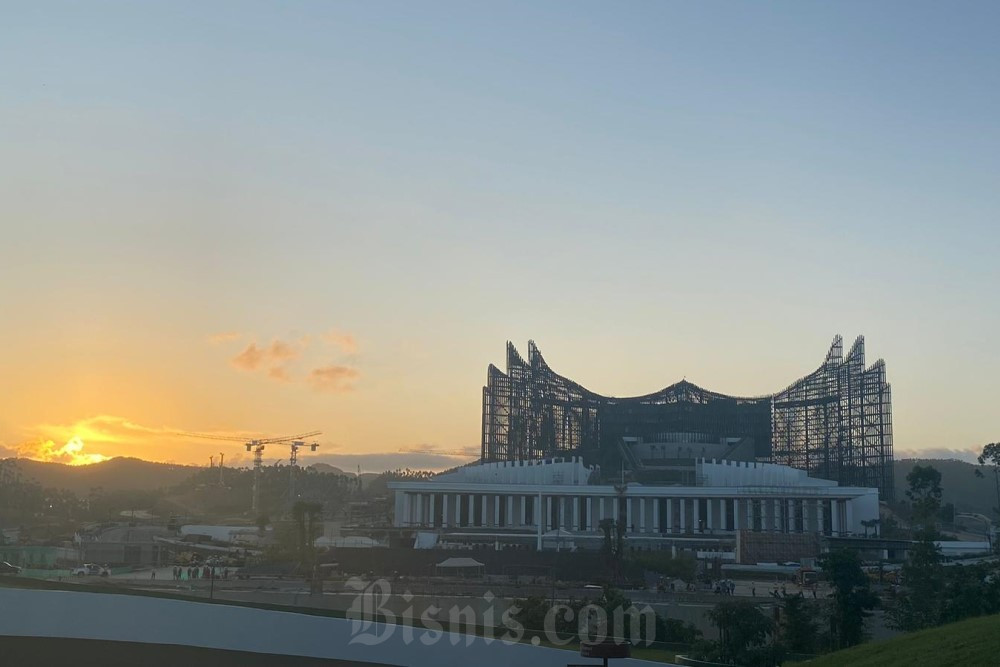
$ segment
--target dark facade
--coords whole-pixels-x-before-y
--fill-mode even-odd
[[[529,342],[527,362],[508,342],[506,373],[490,364],[483,397],[481,461],[532,459],[577,454],[589,462],[616,469],[623,464],[627,467],[641,466],[624,443],[628,441],[672,443],[698,444],[741,441],[753,459],[789,465],[845,485],[878,487],[883,498],[890,498],[893,490],[890,386],[886,382],[883,360],[865,369],[863,336],[858,338],[845,358],[842,339],[837,335],[822,366],[777,394],[755,397],[739,397],[711,392],[684,380],[649,395],[625,398],[604,397],[552,371],[533,342]]]

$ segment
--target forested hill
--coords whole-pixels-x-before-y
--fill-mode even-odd
[[[906,459],[894,461],[894,476],[896,501],[906,500],[905,492],[907,488],[906,475],[917,465],[931,465],[941,472],[942,476],[943,503],[953,503],[959,512],[972,512],[990,515],[993,508],[997,506],[996,488],[992,472],[983,467],[957,460],[931,459]],[[978,468],[984,472],[984,477],[977,477],[974,472]]]
[[[100,463],[83,466],[69,466],[64,464],[40,462],[26,459],[17,459],[16,464],[24,481],[33,480],[43,487],[66,489],[84,497],[94,487],[102,487],[105,492],[121,490],[150,490],[173,487],[185,481],[205,467],[152,462],[134,458],[119,457]],[[998,504],[992,473],[977,478],[973,472],[979,466],[956,460],[930,459],[906,459],[894,461],[896,500],[905,500],[906,476],[915,465],[932,465],[942,473],[942,485],[945,503],[954,503],[958,511],[988,514]],[[337,468],[318,463],[314,467],[320,472],[347,474]]]
[[[65,464],[21,459],[16,459],[16,466],[23,481],[33,481],[45,488],[56,488],[70,491],[81,497],[86,496],[93,488],[100,487],[106,492],[140,490],[150,490],[177,485],[204,467],[151,462],[135,458],[118,457],[103,462],[81,466],[70,466]]]

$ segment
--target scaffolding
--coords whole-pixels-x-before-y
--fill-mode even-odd
[[[718,441],[728,438],[750,439],[755,460],[779,463],[808,471],[811,475],[837,481],[843,485],[877,487],[883,499],[891,499],[893,491],[891,415],[891,396],[882,359],[865,369],[863,336],[858,338],[844,359],[842,338],[837,335],[822,366],[775,395],[740,397],[711,392],[684,380],[645,396],[617,398],[600,395],[552,371],[533,341],[529,341],[527,362],[508,341],[506,373],[490,364],[483,392],[481,461],[545,459],[553,456],[582,455],[586,461],[615,469],[622,464],[621,443],[626,437],[657,443],[683,435],[697,436],[693,441]]]

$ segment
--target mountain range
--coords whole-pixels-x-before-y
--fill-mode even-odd
[[[177,485],[204,467],[152,462],[136,458],[118,457],[99,463],[82,466],[75,466],[17,458],[17,465],[23,479],[35,481],[43,487],[62,488],[84,497],[92,488],[101,487],[104,491],[152,489]],[[937,459],[906,459],[894,461],[894,475],[897,500],[905,500],[906,476],[916,465],[932,465],[942,473],[943,503],[953,503],[958,511],[988,514],[997,506],[997,494],[993,475],[988,473],[983,477],[977,477],[974,472],[979,466],[957,460]],[[320,472],[355,476],[329,464],[319,463],[311,466]],[[362,477],[375,477],[369,473]]]

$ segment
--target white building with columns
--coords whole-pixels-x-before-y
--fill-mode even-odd
[[[628,544],[640,548],[687,548],[700,551],[731,552],[736,535],[743,530],[779,533],[816,533],[833,536],[863,533],[861,522],[879,517],[878,492],[875,488],[839,487],[836,482],[809,477],[804,471],[776,464],[707,459],[693,460],[695,486],[594,483],[600,474],[577,458],[513,461],[472,465],[422,481],[399,481],[388,484],[394,495],[394,527],[437,534],[439,542],[513,544],[541,550],[552,548],[600,548],[602,538],[601,520],[616,519],[624,525]]]

